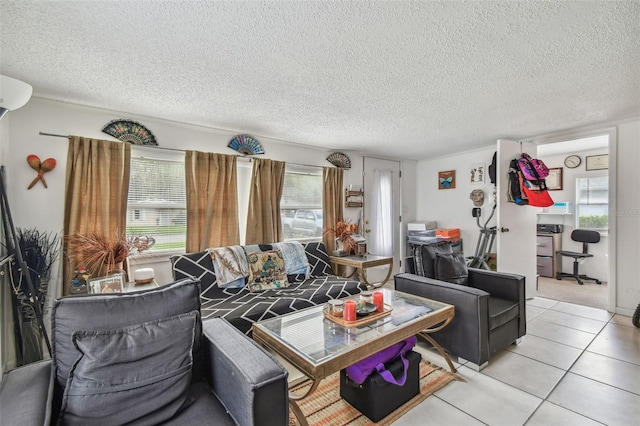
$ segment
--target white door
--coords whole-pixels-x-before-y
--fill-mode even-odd
[[[531,143],[521,144],[517,142],[508,140],[497,140],[497,147],[497,266],[498,271],[516,273],[526,276],[526,297],[531,299],[536,293],[536,277],[537,273],[536,260],[536,226],[537,222],[536,207],[518,205],[507,201],[509,162],[523,151],[536,158],[536,146]]]
[[[397,270],[399,263],[400,210],[400,163],[396,161],[364,157],[363,173],[364,207],[364,225],[365,231],[364,235],[367,240],[367,249],[370,254],[377,255],[394,256],[393,266]],[[378,282],[384,280],[387,270],[387,266],[382,267],[370,268],[367,273],[370,282]],[[383,211],[378,206],[386,204],[387,200],[391,203],[390,209]],[[389,226],[380,227],[382,221],[389,221]],[[390,245],[390,249],[381,249]],[[375,188],[382,188],[381,192]]]

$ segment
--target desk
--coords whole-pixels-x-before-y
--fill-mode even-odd
[[[354,268],[351,274],[344,276],[348,278],[352,277],[358,270],[359,279],[370,287],[378,288],[384,285],[390,278],[393,268],[393,257],[378,256],[369,254],[362,256],[343,256],[345,257],[330,256],[329,259],[333,265],[341,265]],[[373,284],[368,282],[366,274],[366,269],[371,267],[380,266],[383,265],[388,265],[388,271],[386,277],[381,283]]]

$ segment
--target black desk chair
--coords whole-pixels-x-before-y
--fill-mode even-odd
[[[557,251],[556,253],[562,256],[574,257],[573,269],[573,273],[558,272],[555,279],[560,280],[564,277],[570,277],[577,280],[578,284],[583,285],[583,280],[594,280],[597,284],[601,284],[601,281],[583,274],[579,274],[578,264],[580,260],[594,256],[588,253],[588,243],[598,243],[600,240],[600,234],[596,231],[576,229],[571,234],[571,240],[584,243],[582,252],[563,251]]]

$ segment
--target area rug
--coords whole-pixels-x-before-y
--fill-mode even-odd
[[[340,397],[340,382],[339,373],[335,373],[323,380],[315,391],[308,397],[298,402],[301,409],[310,425],[324,426],[389,425],[413,408],[432,394],[442,388],[453,380],[464,381],[460,377],[422,359],[420,366],[420,393],[402,406],[377,423],[373,423],[365,416]],[[296,394],[302,394],[311,386],[308,381],[292,389]],[[299,425],[290,409],[290,415],[289,426]]]

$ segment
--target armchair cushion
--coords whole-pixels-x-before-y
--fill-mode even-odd
[[[434,265],[434,275],[435,279],[444,281],[455,284],[468,285],[468,271],[465,256],[461,253],[436,253]]]
[[[61,410],[61,417],[65,425],[83,425],[100,424],[106,418],[115,424],[127,424],[133,422],[140,424],[157,424],[172,418],[181,408],[185,402],[191,380],[192,356],[195,328],[199,315],[197,311],[112,331],[78,331],[73,334],[73,342],[81,354],[72,367],[64,392]]]
[[[489,330],[494,330],[519,316],[519,308],[518,303],[512,301],[490,296],[488,301],[489,317]]]
[[[452,244],[448,241],[437,242],[437,243],[417,245],[412,246],[414,262],[415,272],[418,275],[430,278],[435,278],[435,259],[438,254],[449,254],[453,253]]]

